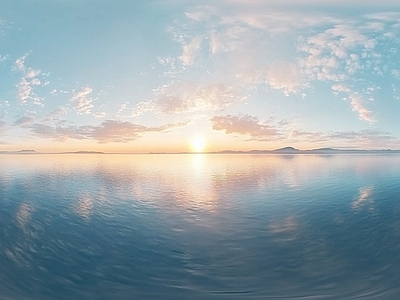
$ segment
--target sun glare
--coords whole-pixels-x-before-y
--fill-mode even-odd
[[[195,152],[202,152],[205,146],[205,141],[203,137],[197,137],[192,139],[191,144],[192,150]]]

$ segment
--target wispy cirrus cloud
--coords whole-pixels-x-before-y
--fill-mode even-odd
[[[317,132],[300,131],[300,130],[287,131],[287,140],[294,143],[306,141],[316,144],[314,145],[321,144],[330,147],[334,145],[338,147],[350,149],[382,149],[385,144],[385,148],[400,149],[400,138],[387,131],[364,129],[365,130],[353,131],[339,131]]]
[[[399,138],[395,137],[389,132],[379,130],[367,129],[357,131],[344,131],[330,132],[328,135],[329,138],[336,139],[343,139],[352,141],[353,140],[356,145],[360,141],[371,142],[378,146],[388,141],[399,142]]]
[[[288,134],[289,139],[288,139],[290,142],[307,141],[311,143],[315,143],[328,142],[329,138],[324,133],[320,132],[310,132],[294,129],[296,130],[294,130]]]
[[[221,25],[243,25],[252,28],[265,30],[271,33],[280,33],[297,28],[311,27],[336,20],[334,17],[315,11],[312,13],[296,12],[293,10],[287,10],[273,6],[271,1],[267,2],[263,1],[256,3],[256,6],[251,5],[251,1],[222,1],[216,2],[214,1],[208,5],[201,5],[187,12],[186,16],[193,21],[210,23],[213,22],[212,26]],[[227,3],[237,5],[224,5]]]
[[[187,124],[185,122],[176,124],[168,124],[161,126],[155,127],[151,127],[140,125],[125,121],[125,122],[118,121],[112,120],[103,122],[100,126],[95,127],[91,133],[90,137],[102,143],[109,142],[128,142],[136,139],[140,137],[141,135],[154,132],[164,132],[175,127],[180,127]]]
[[[171,124],[167,124],[160,126],[151,127],[132,123],[127,121],[124,122],[115,120],[107,120],[96,126],[89,125],[79,126],[64,126],[60,125],[56,126],[52,126],[47,124],[37,123],[31,125],[30,128],[34,135],[43,138],[49,138],[54,140],[63,142],[69,139],[76,139],[80,140],[87,139],[91,139],[101,143],[107,143],[111,142],[116,143],[126,143],[137,139],[145,134],[157,132],[159,133],[167,131],[174,128],[183,126],[187,124],[187,122]]]
[[[0,137],[2,137],[10,128],[10,127],[6,122],[6,121],[0,119]],[[0,145],[5,145],[8,143],[2,140],[0,140]]]
[[[377,4],[373,2],[367,2],[360,0],[354,0],[350,3],[345,0],[324,0],[323,2],[319,3],[312,0],[303,0],[300,2],[296,0],[272,0],[268,1],[260,0],[222,0],[221,2],[230,4],[241,5],[253,6],[260,7],[260,5],[269,6],[280,5],[297,5],[298,7],[305,6],[310,9],[310,5],[315,7],[327,5],[332,6],[332,5],[349,6],[356,4],[362,4],[368,6],[374,6]],[[394,0],[384,0],[379,3],[380,5],[399,6],[398,1]]]
[[[183,64],[187,66],[194,64],[197,54],[201,47],[202,40],[202,36],[196,36],[188,43],[183,45],[183,52],[181,57],[180,55],[180,58]]]
[[[367,129],[356,131],[326,131],[328,132],[316,131],[316,132],[293,129],[291,124],[287,122],[261,121],[256,117],[249,115],[224,115],[220,116],[215,116],[210,119],[212,130],[223,131],[227,134],[239,136],[250,137],[250,140],[267,141],[279,139],[283,140],[290,144],[306,143],[312,143],[314,146],[329,147],[335,146],[340,148],[355,149],[382,149],[381,145],[385,145],[389,148],[394,149],[400,149],[400,138],[388,132],[384,131]]]
[[[63,116],[68,113],[68,109],[66,107],[62,106],[61,107],[50,112],[47,115],[44,119],[44,122],[56,121],[60,121],[62,116]]]
[[[2,135],[6,130],[7,124],[4,120],[0,120],[0,135]]]
[[[29,116],[22,116],[24,117],[20,117],[13,122],[13,126],[27,127],[36,120],[33,117]]]
[[[245,95],[243,95],[233,86],[222,84],[199,85],[187,83],[185,84],[174,84],[170,86],[163,87],[155,92],[157,97],[156,104],[162,113],[179,113],[209,110],[217,110],[228,107],[245,99]]]
[[[150,100],[138,103],[131,115],[135,116],[148,111],[155,111],[167,114],[179,114],[200,111],[214,111],[221,110],[245,100],[247,96],[234,86],[226,84],[215,84],[203,85],[195,83],[189,83],[177,82],[172,84],[163,86],[155,90],[154,89],[155,100]]]
[[[39,123],[33,123],[30,127],[32,133],[36,136],[42,138],[49,138],[55,141],[63,142],[69,139],[76,139],[80,140],[88,138],[88,134],[93,130],[92,126],[52,126],[47,124]]]
[[[302,88],[303,84],[303,80],[302,75],[300,71],[295,64],[291,63],[277,63],[279,64],[274,64],[269,67],[266,73],[266,78],[265,82],[270,85],[271,88],[283,91],[286,96],[291,94],[295,94]]]
[[[364,102],[362,98],[357,92],[353,92],[349,87],[343,84],[336,84],[332,85],[332,90],[333,90],[335,94],[344,94],[348,97],[343,98],[346,100],[349,100],[351,104],[352,108],[352,110],[357,112],[360,120],[362,120],[366,121],[370,123],[374,123],[376,120],[373,115],[371,111],[366,108]]]

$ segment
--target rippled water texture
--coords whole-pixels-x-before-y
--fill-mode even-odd
[[[400,299],[400,155],[341,155],[337,156],[277,155],[195,155],[52,155],[0,156],[0,299],[286,299]]]

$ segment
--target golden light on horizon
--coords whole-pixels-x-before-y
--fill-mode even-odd
[[[191,141],[191,145],[193,152],[202,152],[204,149],[206,145],[206,143],[205,139],[201,136],[196,136],[198,137],[194,137]]]

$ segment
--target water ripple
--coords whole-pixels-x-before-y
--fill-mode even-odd
[[[209,155],[199,156],[183,155],[113,156],[78,156],[13,157],[0,163],[0,299],[317,299],[397,299],[400,294],[400,217],[400,156],[298,156],[288,157],[261,155]]]

